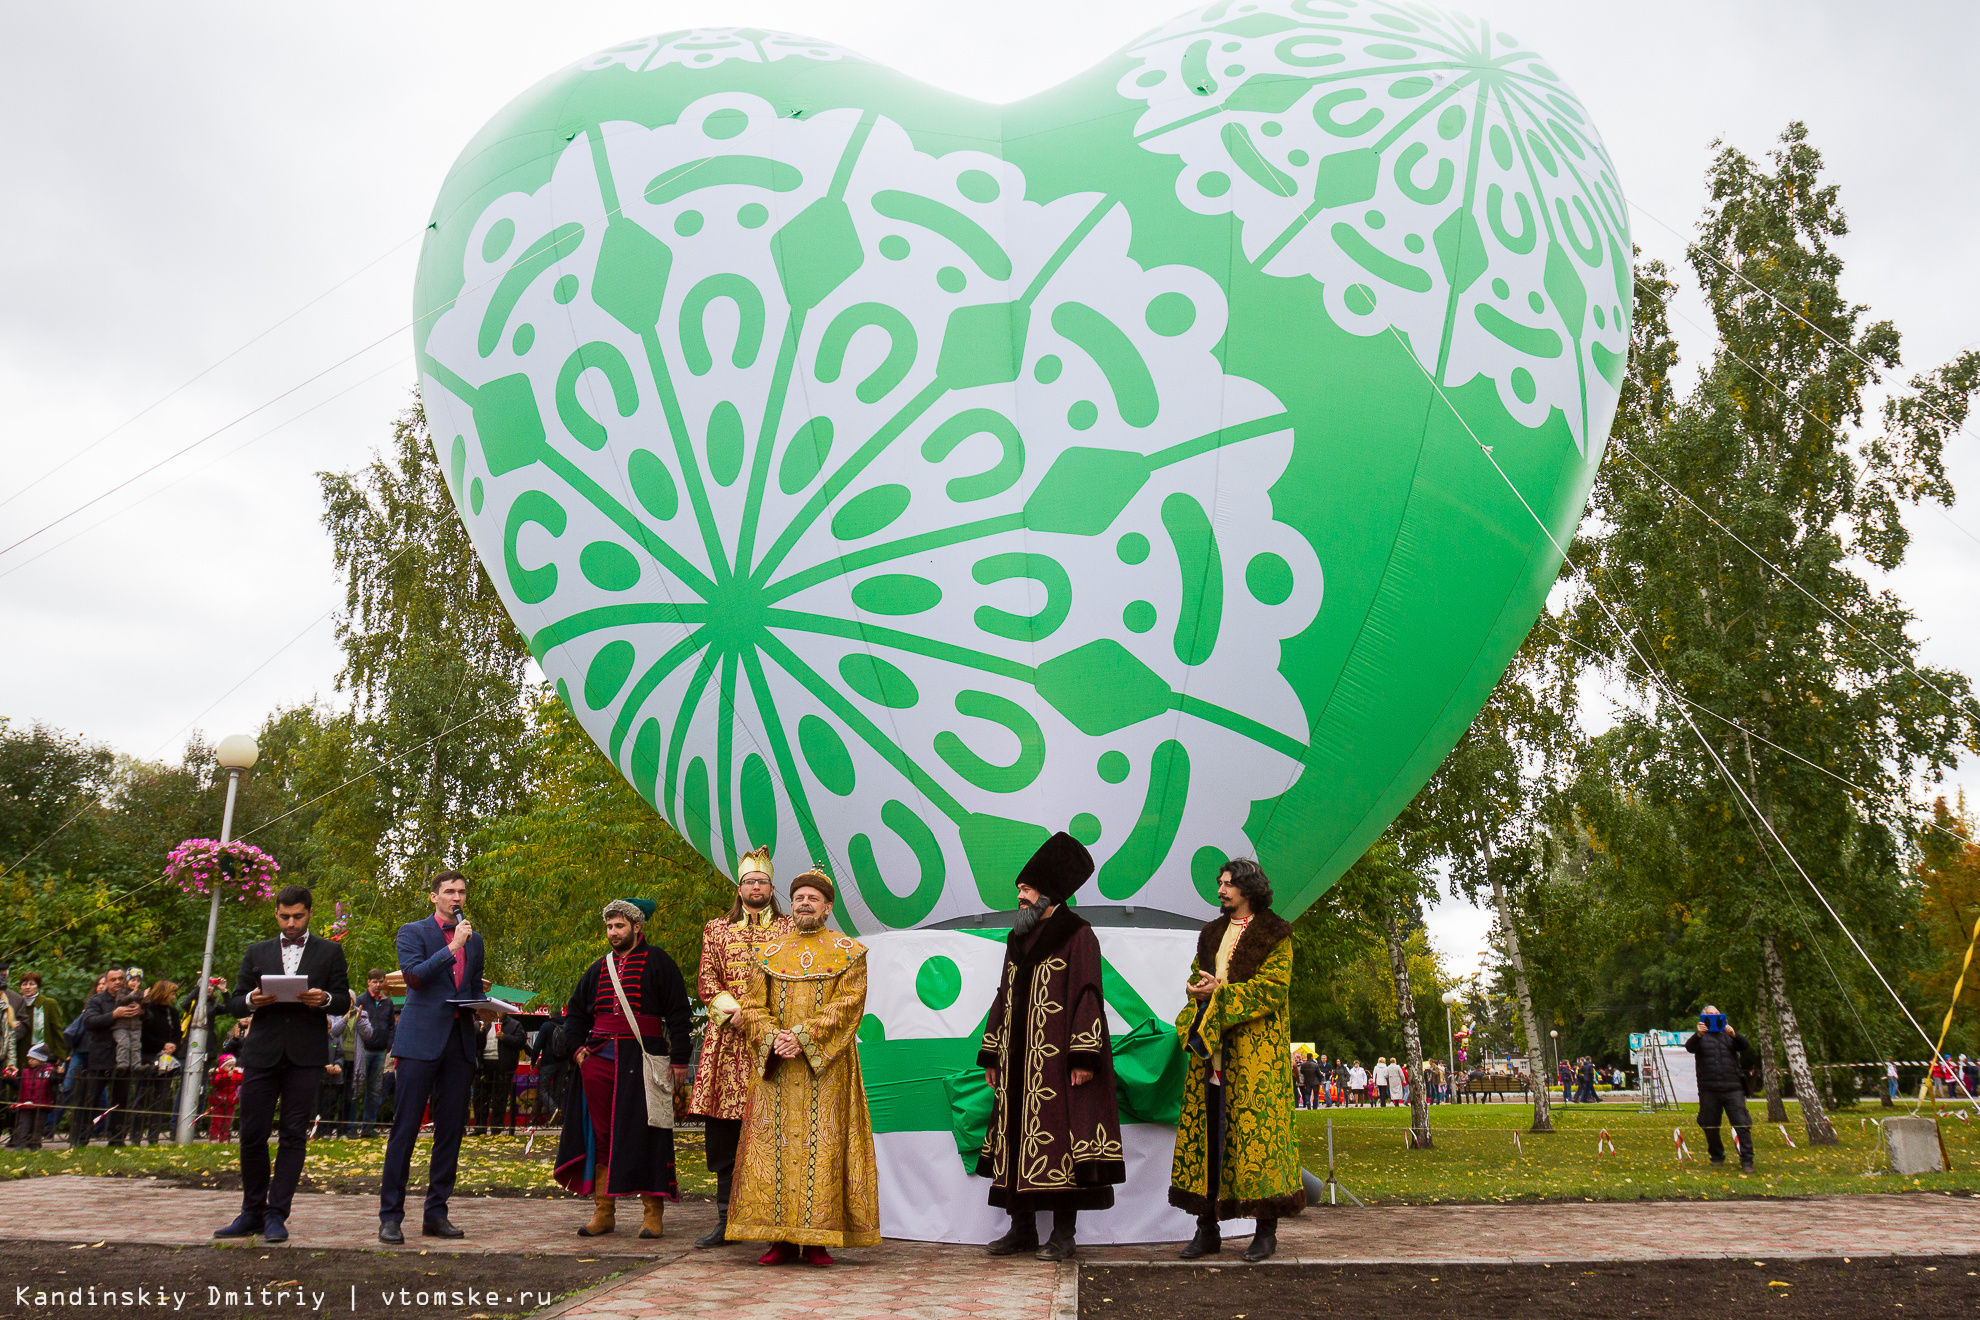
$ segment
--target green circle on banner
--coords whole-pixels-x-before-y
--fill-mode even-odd
[[[925,960],[917,973],[915,985],[917,996],[924,1005],[933,1010],[946,1009],[958,1000],[962,986],[962,977],[959,967],[953,959],[943,955],[934,955]]]

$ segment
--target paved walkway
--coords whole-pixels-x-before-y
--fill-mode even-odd
[[[590,1208],[579,1200],[464,1198],[450,1212],[469,1237],[455,1243],[413,1237],[403,1249],[472,1253],[530,1251],[643,1258],[656,1266],[567,1302],[559,1315],[590,1320],[631,1320],[663,1314],[706,1320],[1041,1320],[1069,1314],[1074,1271],[1024,1257],[993,1261],[972,1248],[907,1242],[837,1253],[841,1265],[831,1270],[755,1268],[759,1248],[744,1244],[699,1253],[688,1244],[712,1224],[713,1205],[697,1201],[668,1208],[668,1236],[657,1243],[636,1238],[637,1217],[610,1239],[578,1239],[573,1232]],[[1980,1199],[1932,1195],[1866,1195],[1775,1201],[1594,1203],[1524,1206],[1316,1208],[1282,1227],[1279,1262],[1517,1263],[1661,1258],[1980,1254]],[[202,1243],[238,1209],[238,1194],[178,1188],[148,1180],[62,1176],[0,1183],[0,1236],[69,1242]],[[374,1200],[367,1196],[299,1195],[291,1221],[292,1247],[378,1248]],[[1088,1263],[1173,1261],[1175,1246],[1086,1248],[1080,1257]],[[1234,1248],[1219,1263],[1242,1268]]]

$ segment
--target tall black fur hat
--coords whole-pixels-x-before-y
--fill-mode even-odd
[[[1034,854],[1021,870],[1016,883],[1030,885],[1054,904],[1062,903],[1081,888],[1094,872],[1095,864],[1087,848],[1070,835],[1062,831],[1051,836]]]

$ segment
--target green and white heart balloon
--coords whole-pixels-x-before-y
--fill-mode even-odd
[[[1015,870],[1051,829],[1070,828],[1101,862],[1085,901],[1208,916],[1221,861],[1255,852],[1294,913],[1325,889],[1429,776],[1489,692],[1545,596],[1600,459],[1629,344],[1630,243],[1619,182],[1585,111],[1538,54],[1490,24],[1419,2],[1266,0],[1209,5],[1145,35],[1087,74],[1013,106],[985,106],[924,86],[819,41],[745,28],[668,33],[604,51],[549,78],[505,108],[460,155],[435,208],[415,294],[424,403],[466,527],[513,617],[576,716],[637,789],[719,867],[766,843],[787,863],[825,860],[841,880],[840,922],[867,934],[1011,906]]]

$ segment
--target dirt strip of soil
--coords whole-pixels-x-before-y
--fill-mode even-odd
[[[1821,1320],[1851,1320],[1855,1317],[1971,1317],[1980,1311],[1980,1256],[1706,1260],[1702,1259],[1526,1265],[1367,1265],[1085,1266],[1080,1274],[1080,1320],[1294,1320],[1324,1316],[1405,1316],[1412,1320],[1440,1318],[1651,1317],[1703,1320],[1713,1317],[1817,1317]]]
[[[264,1250],[254,1247],[90,1245],[0,1240],[0,1320],[190,1315],[205,1320],[261,1320],[286,1314],[365,1318],[387,1316],[432,1320],[492,1320],[529,1315],[581,1290],[649,1263],[651,1257],[514,1254],[463,1255],[339,1250]]]

